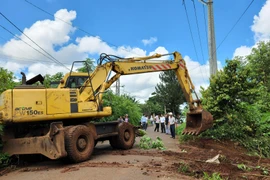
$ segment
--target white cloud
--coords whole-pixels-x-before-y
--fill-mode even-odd
[[[270,23],[269,19],[270,15],[270,0],[267,0],[263,6],[258,14],[254,16],[253,25],[252,23],[251,29],[254,33],[254,45],[249,47],[244,45],[240,47],[236,48],[235,53],[234,51],[233,57],[238,56],[244,56],[248,55],[251,51],[253,47],[256,47],[256,44],[260,41],[266,41],[270,40]]]
[[[242,46],[240,47],[238,47],[235,51],[233,55],[233,57],[240,56],[246,56],[250,54],[252,49],[252,47]]]
[[[188,67],[189,74],[194,85],[197,93],[199,92],[200,88],[200,86],[207,87],[208,85],[210,74],[209,63],[202,65],[198,62],[197,61],[193,61],[189,56],[184,56],[184,59],[186,63],[187,69]]]
[[[151,37],[148,39],[143,39],[142,42],[145,46],[155,44],[153,43],[157,42],[157,38],[155,37]]]
[[[259,14],[254,16],[253,24],[251,27],[252,30],[255,34],[255,41],[264,40],[265,40],[270,38],[270,23],[269,19],[270,15],[270,0],[267,0],[266,2],[260,11]]]
[[[90,54],[98,54],[104,53],[116,55],[124,57],[143,56],[147,55],[146,54],[146,51],[136,47],[134,48],[127,46],[112,47],[110,46],[105,42],[100,39],[100,37],[96,36],[97,37],[90,36],[86,36],[82,38],[77,38],[76,41],[78,44],[78,51],[81,52],[86,52]]]
[[[64,63],[70,64],[73,60],[81,59],[86,57],[86,53],[79,52],[74,46],[75,45],[70,44],[67,46],[62,46],[66,43],[70,40],[70,35],[76,29],[71,26],[66,24],[59,20],[60,19],[55,18],[54,20],[48,20],[48,19],[35,22],[31,27],[25,28],[23,32],[27,35],[39,45],[57,59]],[[44,54],[46,54],[33,43],[24,35],[20,35],[20,37],[23,41],[13,38],[0,47],[0,52],[6,56],[10,58],[14,63],[11,69],[9,66],[10,62],[5,63],[4,67],[12,71],[17,72],[34,64],[37,64],[34,62],[45,62],[43,63],[53,62],[39,53],[35,50],[24,43],[23,40],[29,44],[37,49]],[[61,9],[55,13],[55,17],[60,18],[69,23],[76,18],[76,11],[68,11],[65,9]],[[58,51],[55,51],[54,49],[57,46],[63,47]],[[43,72],[43,68],[41,66],[37,70]],[[55,68],[55,72],[58,72],[59,68]],[[7,57],[5,61],[11,61]],[[32,68],[29,68],[31,73]]]
[[[158,53],[159,54],[168,54],[169,53],[168,50],[165,49],[167,48],[160,46],[153,51],[148,54],[151,55]]]

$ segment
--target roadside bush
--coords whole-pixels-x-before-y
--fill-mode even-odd
[[[129,116],[129,122],[137,127],[139,124],[142,113],[138,103],[133,101],[127,95],[119,96],[115,95],[111,92],[110,91],[106,93],[105,92],[103,99],[103,105],[106,106],[111,106],[112,108],[112,114],[111,116],[102,118],[101,121],[105,121],[103,122],[110,121],[115,121],[121,116],[125,116],[123,115],[128,114]]]
[[[202,89],[201,92],[203,97],[202,100],[204,108],[211,112],[216,120],[214,126],[209,130],[199,135],[202,137],[209,137],[215,139],[228,139],[239,142],[250,151],[258,155],[266,157],[270,157],[270,116],[268,112],[270,111],[269,106],[269,92],[263,81],[258,81],[251,66],[241,58],[237,58],[233,60],[227,61],[227,65],[224,67],[223,71],[219,71],[216,75],[211,77],[210,82],[210,86],[206,89]]]

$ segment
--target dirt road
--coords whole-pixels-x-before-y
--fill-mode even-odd
[[[53,161],[49,160],[30,164],[19,167],[11,172],[5,173],[10,169],[2,170],[0,180],[42,180],[51,179],[64,180],[73,179],[85,180],[89,179],[94,180],[101,180],[105,179],[118,180],[123,180],[134,179],[138,180],[145,179],[183,179],[181,180],[202,178],[206,172],[210,175],[216,172],[223,177],[231,179],[258,179],[263,180],[270,179],[270,159],[264,159],[258,156],[248,156],[245,150],[236,143],[229,141],[219,142],[209,139],[194,140],[184,144],[179,144],[178,139],[172,139],[169,135],[153,132],[153,127],[149,127],[147,130],[149,136],[154,139],[158,136],[162,139],[167,149],[165,151],[157,150],[143,150],[138,147],[140,138],[136,138],[136,142],[133,149],[125,151],[119,150],[113,150],[110,146],[108,142],[98,143],[90,160],[85,162],[71,165],[64,164],[62,161]],[[219,163],[209,163],[205,161],[216,156],[220,154]]]
[[[158,179],[156,178],[165,179],[193,179],[191,177],[175,173],[174,171],[175,167],[171,168],[176,161],[170,161],[161,151],[155,150],[145,150],[139,149],[139,142],[140,138],[137,138],[133,149],[126,151],[112,149],[107,141],[98,143],[90,160],[85,162],[73,165],[67,165],[60,161],[46,161],[32,164],[26,167],[22,167],[1,177],[0,178],[2,180],[36,180],[55,179],[59,180],[74,179],[82,180],[89,179],[93,180],[97,179],[99,180],[104,179],[121,180],[134,179],[138,180],[143,179]],[[179,150],[177,140],[172,138],[168,135],[153,131],[153,127],[149,127],[147,130],[149,136],[155,140],[158,135],[163,141],[167,150],[178,152]]]

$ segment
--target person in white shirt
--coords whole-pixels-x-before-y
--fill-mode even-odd
[[[160,118],[161,128],[161,133],[165,133],[165,118],[162,113]]]
[[[171,134],[171,138],[175,139],[175,128],[176,122],[175,118],[174,118],[172,113],[171,112],[167,115],[169,115],[169,121]]]
[[[159,124],[160,122],[159,115],[156,115],[155,118],[155,122],[156,126],[154,130],[155,133],[155,131],[159,132]]]
[[[154,120],[152,115],[151,114],[150,119],[151,125],[154,124]]]

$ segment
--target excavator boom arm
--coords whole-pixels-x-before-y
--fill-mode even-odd
[[[172,53],[174,60],[155,60],[165,55],[157,54],[145,57],[129,58],[121,58],[107,62],[98,66],[92,74],[90,78],[86,81],[84,85],[80,90],[80,100],[82,101],[97,100],[98,103],[100,103],[102,99],[102,95],[106,89],[107,89],[119,78],[123,75],[127,75],[147,73],[165,71],[174,70],[178,79],[180,85],[187,101],[189,105],[190,112],[187,118],[187,133],[198,134],[212,126],[213,117],[210,113],[202,109],[200,101],[195,91],[195,88],[192,82],[187,69],[186,64],[182,57],[180,53],[176,52]],[[195,101],[192,96],[193,92],[195,94],[197,99]],[[111,71],[116,74],[110,78]]]

